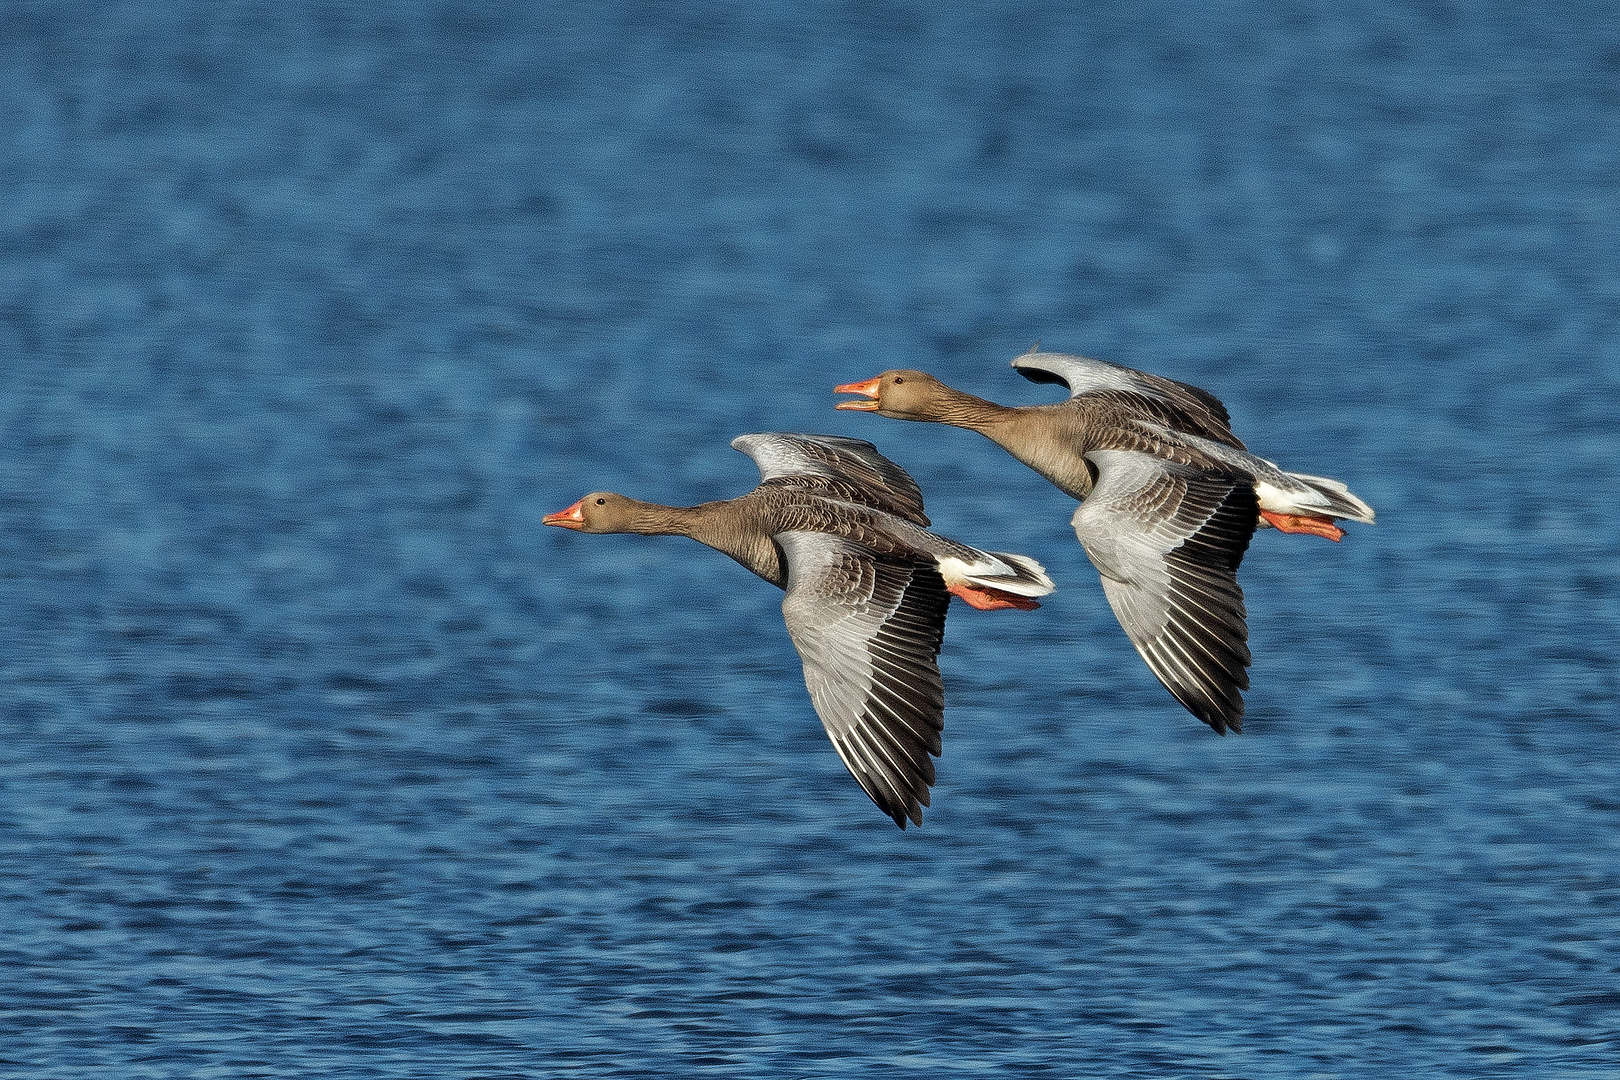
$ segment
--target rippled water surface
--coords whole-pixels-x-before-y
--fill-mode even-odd
[[[0,7],[0,808],[0,1074],[46,1080],[178,1077],[1608,1077],[1620,1052],[1620,827],[1616,431],[1620,349],[1620,24],[1602,3],[962,4],[427,4],[49,3]],[[971,433],[832,411],[831,385],[907,365],[1012,404],[1053,399],[1004,366],[1034,340],[1195,381],[1223,396],[1250,447],[1297,470],[1345,478],[1381,515],[1340,544],[1263,532],[1244,566],[1256,660],[1245,735],[1215,738],[1154,684],[1113,622],[1057,492]],[[728,439],[762,429],[869,437],[918,476],[942,532],[1041,558],[1061,588],[1038,613],[952,611],[944,654],[949,727],[933,806],[922,829],[896,831],[844,773],[810,709],[773,588],[687,540],[567,535],[539,520],[595,487],[683,505],[746,491],[756,474]]]

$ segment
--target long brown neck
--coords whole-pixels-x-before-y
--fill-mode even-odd
[[[1019,409],[1000,405],[939,383],[939,390],[928,403],[928,413],[920,419],[973,430],[988,435],[990,430],[1007,422]]]
[[[746,498],[712,502],[685,508],[638,502],[623,531],[647,535],[676,535],[687,536],[735,560],[754,573],[779,586],[785,585],[786,573],[771,537],[771,530]]]
[[[675,535],[692,536],[694,528],[698,526],[700,508],[685,508],[627,499],[630,504],[629,512],[622,521],[617,522],[618,527],[613,531],[643,535]]]
[[[1067,402],[1048,405],[1012,407],[1000,405],[951,389],[937,415],[930,417],[941,422],[973,430],[994,442],[1014,457],[1075,498],[1083,498],[1091,491],[1092,480],[1082,456],[1089,448],[1083,415]]]

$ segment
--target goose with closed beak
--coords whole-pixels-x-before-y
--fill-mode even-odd
[[[835,407],[908,420],[936,422],[978,431],[1081,503],[1071,522],[1085,552],[1100,574],[1106,597],[1125,632],[1156,677],[1187,709],[1218,732],[1240,731],[1251,656],[1247,643],[1246,611],[1236,572],[1257,527],[1342,539],[1339,518],[1373,524],[1375,511],[1337,480],[1289,472],[1251,453],[1231,431],[1227,410],[1215,396],[1197,387],[1098,360],[1033,350],[1013,360],[1012,367],[1034,382],[1066,384],[1071,396],[1059,404],[1005,407],[957,390],[918,370],[891,370],[866,381],[835,386],[835,392],[862,395]]]
[[[951,594],[980,609],[1031,608],[1055,587],[1038,562],[1023,556],[979,550],[931,532],[920,491],[910,476],[865,441],[826,435],[762,433],[739,436],[731,445],[754,459],[761,473],[761,484],[741,497],[683,508],[644,502],[609,492],[596,492],[543,519],[544,524],[582,532],[688,536],[732,558],[785,592],[782,607],[788,633],[800,656],[811,701],[842,761],[875,804],[901,826],[921,822],[921,807],[929,804],[943,727],[943,688],[937,661]]]

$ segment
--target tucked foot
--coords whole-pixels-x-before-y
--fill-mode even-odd
[[[962,599],[974,608],[981,610],[995,610],[1008,609],[1033,610],[1042,606],[1033,599],[989,587],[959,583],[948,585],[948,591]]]
[[[1331,518],[1278,513],[1261,509],[1260,514],[1261,518],[1284,533],[1308,534],[1321,536],[1338,543],[1345,534],[1344,530],[1334,525]]]

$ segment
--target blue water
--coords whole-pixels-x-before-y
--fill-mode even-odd
[[[1620,24],[1607,3],[790,4],[7,2],[0,23],[0,1075],[46,1080],[151,1078],[950,1077],[1146,1078],[1611,1077],[1620,1056],[1620,564],[1616,561],[1620,396]],[[1111,619],[1058,492],[970,433],[832,411],[831,385],[907,365],[1012,404],[1052,399],[1004,366],[1034,340],[1200,383],[1224,398],[1250,447],[1296,470],[1342,477],[1381,514],[1342,543],[1261,533],[1244,566],[1255,660],[1245,735],[1218,739],[1154,684]],[[949,726],[934,803],[921,830],[896,831],[844,773],[811,711],[772,588],[686,540],[567,535],[539,521],[594,487],[684,504],[746,491],[756,474],[727,440],[760,429],[870,437],[918,477],[942,532],[1042,559],[1061,587],[1039,613],[952,611],[944,654]]]

